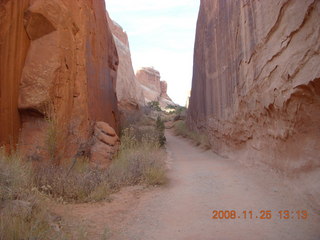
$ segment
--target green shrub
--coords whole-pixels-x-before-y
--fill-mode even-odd
[[[160,113],[161,109],[160,105],[158,101],[150,101],[152,102],[148,102],[147,105],[148,107],[155,111],[159,111]]]
[[[172,114],[180,115],[183,112],[187,110],[187,108],[182,106],[169,104],[169,105],[166,106],[166,109],[171,111],[169,112]]]
[[[156,125],[155,129],[158,137],[158,141],[161,147],[162,146],[164,145],[166,141],[166,137],[164,135],[165,126],[163,121],[162,121],[160,116],[158,116],[156,121]]]

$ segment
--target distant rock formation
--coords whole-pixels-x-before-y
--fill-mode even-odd
[[[129,42],[127,34],[123,31],[122,27],[112,20],[110,18],[110,26],[115,42],[119,57],[119,62],[117,78],[116,85],[116,90],[120,108],[138,108],[138,105],[142,106],[145,105],[145,102],[143,94],[142,89],[139,83],[136,79],[132,64]]]
[[[41,160],[47,153],[56,160],[83,154],[91,146],[86,146],[93,133],[93,126],[96,121],[107,123],[118,132],[119,124],[115,85],[118,62],[117,50],[108,24],[105,12],[105,4],[103,0],[88,1],[34,0],[6,0],[0,2],[0,54],[0,84],[1,88],[0,101],[1,112],[0,119],[0,145],[19,143],[19,148],[26,157],[33,160]]]
[[[175,105],[175,104],[168,95],[167,92],[167,82],[165,81],[160,81],[161,77],[159,71],[158,71],[153,68],[149,67],[145,67],[137,71],[136,76],[137,80],[139,81],[142,86],[143,92],[145,98],[145,102],[158,101],[161,107],[164,108],[168,105],[171,104],[171,105]]]
[[[214,150],[223,153],[229,150],[246,150],[246,156],[243,161],[252,164],[264,164],[290,175],[305,172],[310,173],[320,167],[319,155],[320,151],[320,53],[320,21],[320,0],[270,0],[266,1],[248,0],[202,0],[197,25],[197,29],[194,53],[194,63],[192,89],[188,114],[188,124],[209,134]],[[308,179],[316,183],[315,173]],[[315,186],[309,187],[315,190],[311,195],[316,193]]]

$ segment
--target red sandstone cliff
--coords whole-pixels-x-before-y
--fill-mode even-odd
[[[19,146],[29,159],[40,160],[44,152],[48,152],[48,137],[54,137],[54,148],[49,151],[54,151],[55,158],[69,157],[87,150],[87,141],[92,138],[94,122],[105,122],[118,131],[118,113],[115,86],[118,58],[114,41],[107,22],[105,11],[105,4],[103,0],[88,1],[84,0],[77,1],[47,0],[6,0],[0,2],[0,14],[1,19],[0,30],[0,84],[1,88],[0,103],[1,110],[0,123],[1,127],[0,134],[1,145],[19,141]]]
[[[188,122],[191,127],[201,129],[209,134],[214,149],[222,153],[228,150],[245,150],[247,155],[244,159],[245,163],[266,164],[287,174],[304,173],[308,172],[308,178],[316,183],[316,171],[320,166],[319,156],[320,150],[320,54],[320,0],[272,0],[268,1],[244,0],[237,1],[227,0],[202,0],[198,20],[194,56],[194,65],[192,89],[189,108]],[[315,190],[311,195],[317,195]]]
[[[161,107],[165,108],[168,104],[174,105],[173,101],[171,99],[168,95],[167,92],[167,82],[163,81],[160,81],[161,77],[159,71],[155,70],[154,68],[146,67],[137,71],[136,76],[137,80],[139,81],[141,85],[143,90],[143,94],[146,102],[154,101],[158,101],[159,102]]]
[[[126,32],[123,31],[122,27],[115,22],[109,19],[110,27],[113,34],[119,57],[119,63],[117,76],[116,87],[117,96],[119,103],[119,108],[128,107],[134,107],[138,105],[143,106],[145,102],[143,94],[142,89],[139,83],[136,79],[132,64],[131,56],[128,37]]]

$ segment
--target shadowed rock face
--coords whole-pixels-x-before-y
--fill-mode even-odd
[[[18,140],[23,153],[30,159],[40,159],[48,149],[47,142],[54,134],[54,141],[57,159],[70,156],[80,152],[85,144],[92,135],[93,124],[98,121],[106,122],[118,132],[118,112],[115,85],[118,61],[118,56],[112,35],[109,28],[105,12],[105,4],[103,0],[87,1],[38,0],[28,1],[7,0],[0,2],[1,26],[0,36],[1,78],[1,115],[0,119],[1,131],[0,138],[1,144],[8,143],[10,139]],[[20,136],[18,130],[21,126]]]
[[[165,107],[169,104],[174,104],[170,98],[167,94],[167,82],[165,81],[160,81],[161,77],[159,71],[155,70],[154,68],[146,67],[137,71],[136,76],[137,79],[140,83],[142,87],[144,96],[146,102],[157,101],[159,102],[161,107]]]
[[[288,174],[294,174],[298,172],[309,172],[320,167],[319,155],[320,149],[320,67],[320,40],[320,1],[314,0],[278,0],[262,1],[202,0],[198,20],[195,46],[193,79],[188,118],[188,122],[191,127],[201,129],[209,134],[214,149],[221,153],[230,149],[246,149],[247,153],[244,162],[257,164],[264,163],[270,166]]]
[[[14,143],[18,142],[18,138],[20,125],[20,118],[17,105],[18,105],[19,85],[22,72],[30,41],[25,30],[23,22],[24,16],[24,10],[28,7],[30,0],[12,1],[7,0],[5,1],[0,1],[0,145]]]

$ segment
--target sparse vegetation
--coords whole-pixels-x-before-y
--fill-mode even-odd
[[[53,119],[48,118],[47,121],[48,125],[45,137],[45,147],[49,155],[50,160],[53,162],[56,160],[57,156],[56,157],[58,145],[57,143],[58,139],[58,133],[57,122]]]
[[[65,233],[57,229],[57,224],[51,219],[55,218],[50,214],[48,202],[53,201],[60,203],[94,202],[111,199],[110,194],[118,191],[121,187],[138,184],[159,185],[166,183],[165,151],[162,147],[166,140],[164,134],[165,127],[162,118],[161,110],[158,103],[154,103],[147,107],[149,115],[144,114],[142,110],[123,131],[121,137],[121,144],[119,152],[108,169],[101,169],[91,166],[87,157],[72,159],[68,162],[64,161],[60,163],[58,154],[59,150],[58,142],[61,136],[55,120],[48,118],[44,146],[49,161],[44,160],[41,164],[37,163],[32,166],[32,160],[24,161],[17,153],[7,156],[4,152],[0,152],[0,240],[9,239],[67,239]]]
[[[187,126],[185,122],[186,121],[179,120],[181,121],[176,121],[174,125],[174,133],[183,137],[191,139],[197,146],[200,146],[206,149],[210,149],[210,144],[209,140],[207,136],[201,133],[190,130]]]
[[[166,108],[167,110],[171,110],[170,112],[175,114],[178,115],[187,110],[187,108],[183,106],[178,105],[174,105],[170,104],[169,105],[168,104]]]
[[[151,134],[148,131],[144,134],[139,131],[145,131],[132,128],[124,130],[122,137],[122,144],[117,158],[113,162],[109,170],[109,176],[112,189],[125,185],[130,185],[140,183],[145,183],[153,185],[163,184],[166,180],[164,159],[165,157],[165,153],[163,149],[161,149],[158,141],[157,134]]]
[[[0,154],[0,231],[0,240],[41,239],[62,239],[62,233],[54,230],[53,223],[47,210],[46,205],[42,199],[40,193],[33,186],[33,173],[30,164],[22,161],[17,153],[9,156],[2,151]]]
[[[156,122],[156,130],[158,137],[158,141],[161,147],[162,146],[165,144],[166,140],[166,138],[164,134],[165,127],[164,123],[161,118],[162,117],[158,116]]]
[[[165,183],[165,169],[164,162],[165,154],[161,146],[164,137],[163,132],[165,127],[161,125],[161,120],[159,120],[160,130],[156,127],[134,128],[129,128],[124,130],[121,138],[121,145],[120,150],[109,168],[105,170],[89,166],[89,162],[87,158],[77,159],[75,164],[71,163],[60,166],[49,164],[38,167],[35,176],[35,184],[39,190],[52,198],[62,202],[84,202],[99,201],[109,199],[110,194],[116,191],[123,186],[144,183],[154,185]]]
[[[147,104],[149,108],[150,108],[155,111],[159,111],[160,113],[161,109],[160,105],[158,101],[150,101],[152,102],[148,102],[148,104]]]
[[[110,193],[103,183],[104,183],[106,172],[102,170],[90,166],[88,161],[85,157],[84,159],[77,159],[75,165],[71,163],[67,165],[57,166],[52,164],[42,165],[36,169],[35,179],[35,183],[38,189],[43,193],[60,202],[81,202],[100,201],[108,198]]]
[[[105,170],[91,167],[87,158],[77,159],[76,164],[70,163],[59,167],[51,162],[34,168],[28,162],[22,161],[18,154],[14,154],[9,157],[1,152],[0,156],[0,240],[9,239],[63,239],[62,233],[55,230],[52,218],[45,203],[51,199],[61,203],[68,202],[86,202],[108,200],[111,193],[116,191],[125,186],[137,184],[158,185],[166,183],[165,151],[161,148],[156,127],[149,127],[145,128],[129,128],[124,130],[122,136],[122,143],[119,153],[109,168]]]

